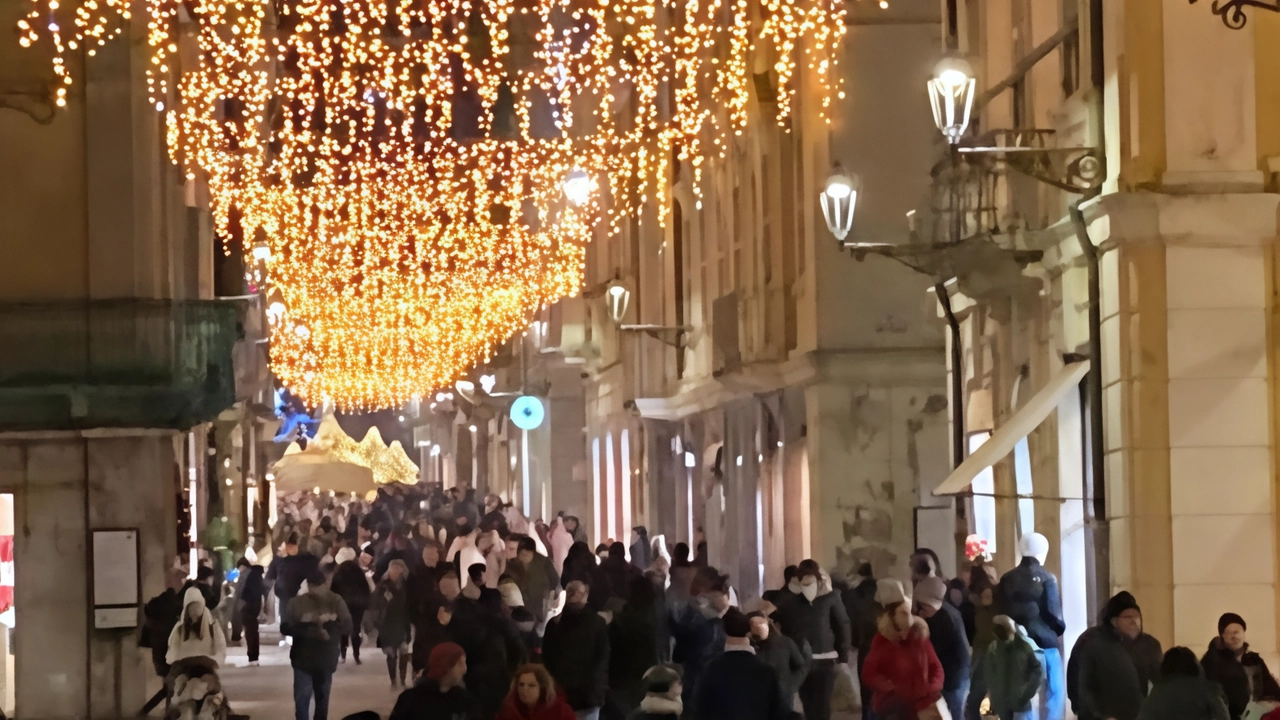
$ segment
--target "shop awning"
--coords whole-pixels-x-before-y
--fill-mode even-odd
[[[1089,361],[1066,364],[1047,384],[993,432],[992,436],[963,461],[933,492],[934,496],[956,495],[967,490],[978,475],[1014,450],[1015,446],[1046,419],[1068,393],[1076,390],[1080,382],[1089,370]]]

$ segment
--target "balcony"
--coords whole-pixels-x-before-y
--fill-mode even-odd
[[[140,428],[184,430],[212,418],[235,402],[235,377],[232,354],[237,335],[237,309],[231,304],[215,301],[125,300],[0,304],[0,424],[0,431],[42,431],[99,428]]]

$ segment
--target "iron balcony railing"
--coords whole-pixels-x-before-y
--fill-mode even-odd
[[[42,430],[123,427],[185,429],[213,417],[235,402],[235,378],[232,355],[238,332],[236,307],[220,301],[123,299],[109,300],[0,304],[0,430]]]

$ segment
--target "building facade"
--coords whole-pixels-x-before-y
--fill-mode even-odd
[[[971,457],[938,492],[961,495],[968,529],[988,539],[1001,570],[1017,563],[1016,538],[1032,529],[1047,535],[1053,547],[1049,567],[1063,578],[1069,646],[1108,595],[1121,588],[1133,592],[1142,606],[1146,630],[1168,645],[1204,646],[1223,611],[1248,617],[1251,647],[1269,656],[1277,649],[1274,330],[1277,216],[1277,65],[1272,57],[1280,14],[1252,7],[1242,28],[1232,7],[1168,0],[1080,1],[970,0],[946,3],[944,25],[977,78],[975,110],[966,146],[985,149],[966,156],[963,204],[941,209],[960,230],[933,238],[995,249],[995,262],[951,264],[950,305],[957,318],[958,360],[948,367],[961,376],[963,435]]]

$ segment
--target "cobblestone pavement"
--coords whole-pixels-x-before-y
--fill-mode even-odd
[[[287,647],[278,647],[279,636],[273,629],[263,628],[260,667],[249,668],[244,646],[228,648],[227,667],[220,673],[228,699],[235,712],[249,715],[254,720],[285,720],[294,716],[292,693],[292,676]],[[386,719],[394,705],[398,692],[391,690],[384,659],[376,647],[362,654],[365,660],[363,665],[355,665],[350,656],[335,675],[329,716],[330,720],[340,720],[350,714],[371,709]],[[854,715],[837,713],[832,720],[855,720]]]

